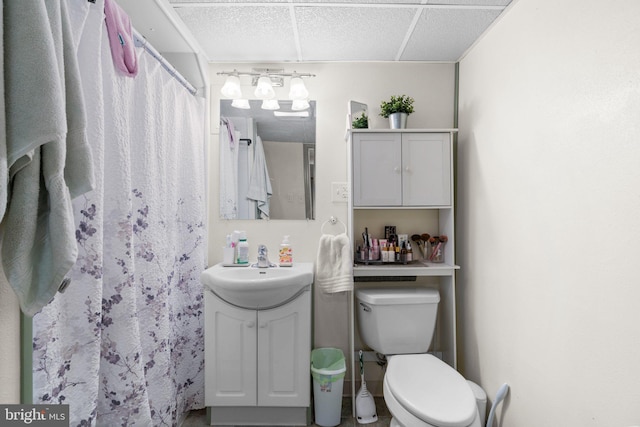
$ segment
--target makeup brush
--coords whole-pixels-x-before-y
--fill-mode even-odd
[[[415,234],[411,236],[412,241],[416,243],[419,248],[422,255],[423,259],[426,259],[426,254],[424,244],[421,236],[419,235]]]

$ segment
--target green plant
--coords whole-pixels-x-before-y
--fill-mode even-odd
[[[414,106],[413,108],[414,98],[404,95],[399,96],[391,96],[390,101],[383,101],[380,105],[381,110],[380,115],[385,118],[394,113],[403,113],[410,114],[414,112]]]
[[[355,118],[352,122],[352,128],[357,129],[361,129],[368,128],[368,116],[364,113],[359,117]]]

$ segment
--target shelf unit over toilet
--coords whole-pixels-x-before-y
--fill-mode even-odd
[[[422,261],[405,265],[399,264],[354,265],[355,288],[351,295],[350,335],[351,389],[355,418],[356,372],[360,372],[355,356],[356,318],[355,289],[363,284],[357,279],[366,280],[367,286],[376,286],[375,281],[382,281],[381,287],[406,286],[413,282],[399,281],[404,278],[415,277],[429,282],[428,286],[436,287],[440,294],[438,321],[438,348],[433,348],[446,363],[457,369],[456,328],[456,303],[455,272],[460,268],[455,263],[454,188],[453,138],[458,129],[351,129],[348,135],[348,175],[350,182],[348,206],[348,228],[354,250],[360,243],[359,235],[367,226],[372,234],[381,237],[381,228],[385,225],[396,225],[398,234],[420,234],[424,232],[447,236],[444,263],[424,262],[418,249],[414,249],[414,257]]]

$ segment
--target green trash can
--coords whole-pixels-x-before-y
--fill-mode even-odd
[[[315,424],[325,427],[333,427],[339,425],[341,421],[341,416],[343,385],[346,368],[345,358],[342,350],[334,348],[320,348],[312,350],[311,356],[311,372],[313,379],[314,402]]]

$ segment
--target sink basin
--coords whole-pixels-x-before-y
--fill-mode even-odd
[[[313,283],[313,263],[307,262],[299,262],[290,267],[271,267],[267,268],[247,267],[228,267],[218,264],[205,270],[201,275],[201,282],[220,298],[229,303],[239,307],[255,309],[264,309],[277,306],[293,298]]]

